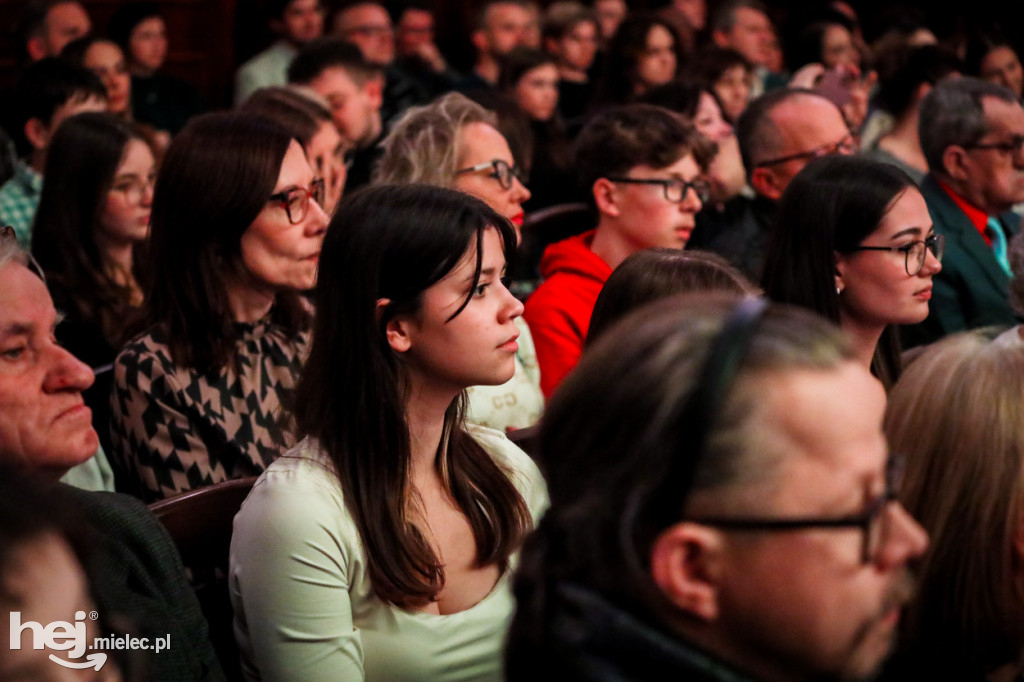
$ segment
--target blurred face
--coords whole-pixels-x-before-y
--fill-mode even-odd
[[[889,324],[911,324],[923,321],[928,316],[933,277],[941,270],[941,265],[929,251],[920,272],[913,276],[907,274],[904,253],[868,250],[836,255],[837,286],[843,290],[840,296],[842,320],[873,326],[883,326]],[[900,247],[924,239],[934,232],[929,212],[921,193],[913,188],[909,188],[896,198],[874,232],[863,240],[862,246]]]
[[[1024,70],[1015,51],[1010,46],[1001,46],[990,51],[981,62],[979,77],[985,80],[1009,88],[1019,100],[1024,92]]]
[[[523,220],[522,203],[530,199],[530,191],[514,176],[508,188],[504,188],[492,170],[486,169],[477,172],[456,173],[453,188],[475,196],[512,222],[518,232]],[[515,168],[515,163],[507,142],[502,134],[489,124],[474,122],[464,126],[461,131],[457,169],[467,169],[497,160],[506,162],[510,168]]]
[[[92,370],[55,342],[56,312],[45,284],[24,266],[10,262],[0,267],[0,418],[0,456],[56,478],[62,476],[68,469],[89,459],[96,453],[100,442],[92,426],[90,409],[85,406],[81,393],[94,383]]]
[[[724,113],[730,121],[736,122],[740,115],[745,109],[749,101],[751,88],[750,75],[742,64],[728,68],[713,85],[715,93],[721,103]]]
[[[625,17],[628,9],[625,0],[595,0],[593,7],[598,19],[601,39],[606,43],[610,40]]]
[[[156,177],[155,160],[148,145],[137,139],[132,139],[128,143],[111,184],[100,218],[97,239],[101,244],[124,245],[144,241],[148,235],[153,192]]]
[[[518,107],[533,120],[542,121],[549,120],[554,114],[558,101],[558,71],[554,64],[544,64],[528,71],[523,75],[515,86],[514,94]]]
[[[287,5],[277,27],[285,39],[297,45],[302,45],[321,36],[323,31],[323,12],[318,0],[294,0]]]
[[[131,81],[124,55],[121,50],[116,44],[106,41],[98,41],[87,50],[84,56],[84,66],[98,76],[102,82],[107,92],[108,110],[112,113],[122,116],[127,114],[131,103]]]
[[[523,313],[523,306],[508,290],[502,282],[506,264],[499,232],[492,227],[483,232],[481,277],[477,283],[473,278],[476,262],[476,244],[474,239],[459,264],[441,280],[422,292],[420,310],[401,321],[408,335],[408,348],[403,351],[415,383],[449,391],[459,391],[471,385],[497,385],[508,381],[515,372],[514,358],[519,332],[513,321]],[[455,318],[449,319],[468,297],[470,302]]]
[[[502,56],[511,51],[515,46],[529,46],[536,28],[536,17],[526,8],[512,4],[497,4],[490,7],[485,20],[485,28],[483,32],[486,51],[493,56]]]
[[[249,276],[251,286],[258,291],[271,295],[283,290],[304,291],[314,287],[321,244],[328,220],[327,216],[315,200],[310,199],[305,215],[297,224],[291,224],[288,214],[281,201],[271,199],[242,236],[240,246],[242,264]],[[310,188],[314,175],[300,145],[293,140],[285,156],[273,194]]]
[[[700,133],[709,139],[716,142],[731,135],[733,131],[732,126],[723,118],[721,110],[715,98],[709,93],[705,91],[700,94],[697,110],[694,119],[694,125]]]
[[[579,23],[557,40],[555,49],[561,65],[573,70],[584,72],[590,68],[595,58],[599,37],[597,25],[589,21],[584,21]]]
[[[750,8],[743,7],[737,9],[734,13],[734,24],[730,32],[717,34],[716,42],[725,47],[730,47],[741,53],[753,64],[771,67],[775,42],[775,34],[771,22],[763,12]]]
[[[434,39],[434,18],[430,12],[418,9],[408,9],[403,12],[395,35],[397,52],[402,56],[413,56],[418,55],[422,46],[433,43]]]
[[[88,34],[91,29],[91,24],[88,14],[79,2],[67,2],[53,6],[47,14],[45,19],[42,40],[46,52],[40,56],[58,56],[62,49],[70,42]]]
[[[361,86],[356,83],[345,69],[340,67],[329,67],[308,85],[328,102],[334,123],[338,131],[347,142],[358,148],[364,147],[373,141],[381,132],[380,110],[381,102],[379,90],[375,89],[373,81],[369,80]]]
[[[96,610],[83,569],[66,540],[53,532],[46,532],[19,544],[12,554],[11,563],[6,575],[2,576],[4,590],[12,595],[11,603],[4,604],[8,611],[20,610],[22,624],[31,621],[46,625],[53,622],[82,623],[85,627],[85,641],[90,642],[100,634],[97,623],[87,618],[83,621],[76,621],[76,612],[88,613]],[[90,669],[70,670],[61,667],[48,657],[52,654],[63,660],[78,664],[87,663],[87,650],[77,657],[74,650],[58,651],[48,648],[34,649],[31,629],[22,632],[18,650],[5,646],[0,654],[0,678],[7,680],[64,680],[110,682],[121,679],[114,664],[109,659],[102,664],[100,670]],[[10,622],[6,617],[0,625],[0,636],[6,644],[11,638]]]
[[[860,63],[860,56],[854,44],[852,35],[844,26],[833,24],[827,27],[822,37],[822,63],[827,68],[848,65],[859,67]]]
[[[618,234],[630,247],[630,252],[656,247],[681,249],[685,246],[695,226],[695,215],[703,206],[694,189],[687,190],[681,202],[673,202],[666,198],[664,186],[651,184],[613,183],[618,214],[616,224]],[[657,169],[643,165],[632,168],[626,177],[633,179],[678,179],[686,181],[694,181],[700,177],[700,169],[692,154],[687,154],[668,167]]]
[[[394,60],[395,52],[395,39],[390,17],[383,7],[375,3],[368,3],[354,6],[339,13],[335,20],[335,33],[359,47],[367,61],[380,65],[386,66]]]
[[[162,67],[166,57],[168,45],[164,20],[160,17],[149,17],[141,22],[133,29],[129,38],[129,51],[132,62],[147,72],[155,72]]]
[[[793,156],[790,160],[754,169],[754,175],[763,174],[771,177],[770,189],[752,181],[755,189],[772,199],[778,199],[794,176],[813,159],[829,153],[851,154],[854,150],[853,142],[845,122],[838,108],[828,100],[815,96],[797,96],[781,102],[769,114],[777,130],[776,145],[770,158],[777,159]],[[770,159],[755,159],[757,161],[766,161]]]
[[[706,24],[707,13],[707,9],[705,0],[675,0],[674,5],[685,17],[688,23],[694,30],[698,31],[703,30]]]
[[[1024,155],[1019,145],[1012,151],[973,148],[966,150],[964,157],[964,168],[967,178],[963,194],[965,199],[992,215],[1009,210],[1012,206],[1024,200]],[[977,144],[989,144],[1010,143],[1018,136],[1024,136],[1024,111],[1020,104],[1006,102],[993,97],[982,97],[988,131]]]
[[[664,26],[654,25],[648,33],[645,48],[640,57],[638,65],[638,78],[644,90],[667,83],[675,77],[676,65],[675,43],[672,35]]]
[[[326,122],[321,125],[320,129],[312,138],[307,146],[307,159],[316,176],[325,179],[325,196],[323,208],[328,215],[332,215],[341,196],[347,175],[347,171],[344,161],[344,156],[348,146],[341,137],[333,123]]]
[[[728,638],[731,649],[747,653],[749,666],[762,679],[870,679],[893,647],[901,607],[910,599],[913,584],[909,564],[923,554],[928,543],[924,531],[897,502],[888,502],[879,510],[879,537],[865,563],[862,528],[813,528],[790,532],[720,532],[724,543],[717,577],[720,587],[715,627]],[[885,494],[888,448],[881,428],[886,396],[880,383],[855,362],[847,361],[837,368],[826,370],[791,370],[765,378],[762,423],[772,425],[764,435],[783,457],[773,465],[771,479],[736,485],[733,516],[778,519],[809,517],[838,518],[862,513]],[[706,514],[712,515],[723,503],[705,499]]]

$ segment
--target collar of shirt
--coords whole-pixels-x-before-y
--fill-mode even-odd
[[[991,247],[991,242],[989,237],[986,232],[989,217],[985,212],[969,203],[946,184],[936,178],[938,184],[965,214],[988,245]]]

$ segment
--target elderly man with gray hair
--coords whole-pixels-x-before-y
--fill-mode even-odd
[[[1008,89],[972,78],[946,80],[933,88],[920,104],[919,137],[930,170],[920,188],[928,206],[937,233],[945,235],[946,247],[942,272],[935,277],[929,316],[924,322],[906,330],[908,344],[927,343],[954,332],[989,325],[1013,325],[1018,320],[1007,299],[1010,270],[1007,254],[1007,240],[1019,231],[1020,217],[1009,210],[1024,199],[1024,109]]]

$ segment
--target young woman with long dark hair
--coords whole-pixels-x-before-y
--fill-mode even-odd
[[[546,489],[535,464],[500,432],[464,423],[465,389],[476,384],[502,384],[512,376],[518,331],[514,322],[524,308],[502,283],[506,255],[517,246],[511,223],[478,199],[445,188],[412,185],[371,187],[344,200],[327,233],[316,292],[317,310],[311,352],[296,393],[296,424],[303,441],[275,462],[259,480],[237,516],[231,550],[230,583],[244,670],[254,680],[492,680],[501,678],[501,649],[513,604],[508,582],[514,554],[546,504]]]

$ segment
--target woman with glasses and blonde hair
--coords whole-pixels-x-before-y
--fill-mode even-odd
[[[143,299],[141,278],[146,271],[138,261],[147,241],[156,170],[153,152],[138,129],[108,113],[83,113],[63,121],[50,143],[45,170],[46,178],[33,226],[32,253],[43,270],[55,305],[66,316],[55,332],[61,344],[98,374],[97,383],[84,394],[93,414],[95,427],[106,447],[109,428],[109,367],[125,339],[130,321],[139,311]]]
[[[891,448],[907,459],[901,501],[928,532],[931,542],[918,571],[918,591],[902,622],[901,642],[887,679],[948,679],[996,682],[1022,679],[1024,669],[1024,430],[1020,427],[1024,404],[1024,347],[991,342],[993,329],[959,333],[932,345],[911,363],[890,393],[884,427]]]
[[[521,242],[522,203],[530,198],[530,192],[521,181],[507,140],[496,128],[497,122],[493,113],[458,93],[451,93],[426,106],[411,108],[393,127],[383,142],[384,152],[375,169],[375,182],[381,184],[421,183],[458,190],[477,197],[512,223],[517,243]],[[521,428],[537,423],[543,408],[543,395],[540,389],[540,373],[529,328],[520,315],[515,322],[520,332],[514,377],[501,386],[473,386],[469,392],[469,420],[502,430]]]
[[[814,160],[792,179],[781,199],[775,230],[767,249],[762,284],[766,296],[776,301],[804,306],[839,324],[849,334],[858,357],[889,388],[900,375],[899,341],[896,326],[921,322],[929,315],[933,276],[940,272],[944,238],[936,234],[925,202],[910,176],[894,166],[853,156],[835,155]]]
[[[153,201],[150,257],[146,265],[152,279],[143,308],[148,329],[124,348],[115,362],[111,428],[115,459],[133,473],[146,501],[157,499],[228,479],[255,475],[263,471],[290,439],[279,423],[280,407],[292,391],[307,350],[310,312],[300,294],[314,287],[321,243],[328,220],[319,203],[323,198],[323,180],[316,179],[299,142],[285,129],[259,116],[243,113],[214,113],[193,119],[175,138],[167,154]]]

